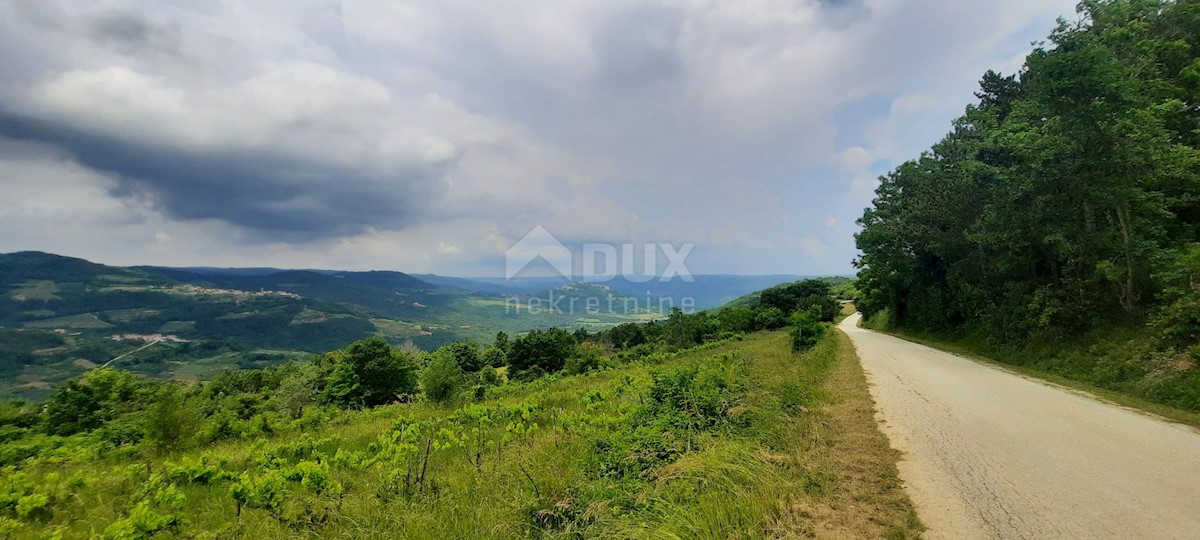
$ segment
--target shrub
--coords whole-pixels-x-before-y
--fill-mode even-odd
[[[507,361],[507,355],[504,350],[497,346],[491,346],[484,349],[480,354],[480,361],[483,366],[488,367],[497,368],[506,365]]]
[[[466,373],[473,373],[478,371],[485,364],[482,360],[478,346],[474,342],[468,341],[458,341],[443,346],[436,351],[438,352],[448,354],[454,357],[461,370]]]
[[[508,363],[510,370],[514,375],[519,376],[536,368],[547,373],[557,372],[563,368],[567,359],[575,354],[578,344],[573,335],[561,329],[553,328],[547,331],[534,330],[516,339],[513,343],[508,356]]]
[[[782,310],[777,307],[765,307],[757,310],[754,317],[755,325],[758,329],[772,330],[780,328],[786,325],[787,320],[786,315]]]
[[[395,401],[400,396],[414,394],[417,390],[416,364],[411,354],[392,347],[382,338],[374,337],[358,341],[341,350],[328,353],[321,359],[327,370],[321,395],[324,401],[344,407],[377,406]]]
[[[822,321],[833,321],[839,311],[839,305],[833,295],[830,285],[825,281],[814,279],[808,279],[792,283],[778,286],[762,291],[760,298],[761,305],[765,307],[775,307],[786,313],[815,308],[818,319]]]
[[[426,398],[433,402],[441,404],[450,403],[460,390],[462,379],[462,371],[454,356],[443,351],[439,352],[433,355],[432,359],[421,374],[421,386]]]
[[[158,397],[145,413],[143,429],[144,433],[144,442],[153,450],[161,452],[178,450],[187,447],[197,432],[200,424],[200,419],[196,409],[187,405],[179,391],[169,387],[163,389]]]
[[[819,306],[814,306],[806,310],[798,311],[790,317],[791,329],[791,339],[793,351],[802,351],[810,348],[817,343],[829,328],[829,324],[821,321],[822,314]]]
[[[601,363],[601,356],[598,350],[592,347],[579,347],[577,354],[567,360],[563,369],[569,374],[580,374],[598,369]]]

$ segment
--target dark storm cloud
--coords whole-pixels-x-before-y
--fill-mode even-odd
[[[180,34],[178,26],[154,24],[135,13],[125,12],[109,12],[99,14],[82,20],[90,37],[100,44],[113,47],[127,54],[142,51],[151,51],[157,54],[178,54]]]
[[[117,197],[147,199],[167,215],[180,220],[217,219],[248,229],[251,240],[306,241],[360,233],[370,227],[401,227],[414,222],[430,191],[416,186],[435,183],[439,172],[431,168],[397,171],[389,178],[370,177],[356,170],[302,161],[290,156],[244,152],[224,153],[191,152],[167,146],[153,146],[96,134],[47,121],[0,112],[0,136],[50,144],[67,152],[82,165],[108,174],[117,181],[111,192]]]
[[[212,263],[203,254],[229,254],[224,264],[259,263],[286,251],[293,264],[414,269],[453,263],[482,276],[497,252],[538,224],[567,239],[696,241],[707,271],[838,271],[853,258],[852,229],[876,166],[919,153],[960,110],[984,69],[1015,58],[1030,36],[1010,37],[1034,20],[1046,28],[1076,0],[1014,0],[1004,3],[945,0],[741,0],[734,2],[587,0],[576,2],[433,0],[257,0],[250,2],[0,0],[0,201],[0,249],[81,248],[80,254],[124,251],[132,262]],[[144,217],[138,225],[96,227],[132,211]]]

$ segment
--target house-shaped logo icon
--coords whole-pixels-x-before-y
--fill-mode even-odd
[[[572,276],[572,252],[539,224],[506,251],[505,278],[511,280],[536,261],[540,259],[560,275],[567,278]]]

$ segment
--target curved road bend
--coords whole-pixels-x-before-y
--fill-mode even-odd
[[[1042,539],[1053,538],[1200,539],[1200,431],[1160,420],[964,358],[873,331],[858,328],[859,314],[852,315],[839,325],[852,339],[866,371],[882,427],[894,446],[905,453],[898,468],[931,539],[983,538]]]

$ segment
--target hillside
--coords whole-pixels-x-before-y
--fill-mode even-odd
[[[709,274],[693,275],[691,281],[675,278],[664,282],[658,279],[633,280],[623,275],[601,281],[596,278],[575,277],[570,279],[563,277],[518,277],[510,279],[498,278],[455,278],[426,274],[420,274],[415,277],[433,284],[476,292],[507,295],[543,292],[572,282],[590,282],[607,287],[619,294],[637,298],[671,298],[675,299],[690,298],[696,309],[709,309],[719,307],[746,294],[785,283],[797,281],[813,276],[783,275],[735,275]]]
[[[116,268],[44,253],[24,252],[0,256],[0,344],[0,368],[5,382],[0,392],[35,396],[91,368],[118,359],[120,367],[148,374],[185,379],[203,378],[229,367],[258,367],[293,358],[298,354],[326,350],[373,334],[378,330],[361,308],[306,298],[278,289],[237,289],[184,281],[142,269]]]
[[[840,300],[853,300],[858,294],[855,286],[856,280],[850,277],[834,276],[817,278],[816,279],[827,284],[836,298]],[[764,290],[799,282],[800,280],[775,284],[736,298],[722,305],[721,308],[755,307],[760,304],[760,298]]]
[[[371,339],[323,355],[319,361],[228,373],[205,385],[187,386],[149,382],[112,370],[95,370],[41,407],[8,404],[0,409],[0,464],[12,472],[0,493],[0,524],[11,538],[35,538],[50,533],[64,537],[148,538],[157,534],[196,537],[572,538],[653,536],[694,538],[767,537],[822,531],[833,536],[912,538],[922,529],[897,478],[894,453],[874,424],[865,380],[846,336],[829,331],[801,348],[783,331],[730,334],[706,314],[673,315],[669,321],[637,326],[644,339],[637,344],[619,344],[613,335],[532,334],[492,346],[515,375],[523,359],[561,353],[566,365],[508,380],[489,366],[476,366],[476,346],[450,345],[425,358]]]
[[[398,344],[409,341],[428,350],[464,338],[486,341],[500,331],[512,334],[553,327],[584,328],[595,331],[625,322],[649,320],[662,315],[656,297],[631,297],[602,284],[564,283],[519,294],[514,291],[555,282],[528,281],[512,287],[507,294],[479,292],[430,283],[397,271],[349,272],[317,270],[113,267],[46,253],[24,252],[0,255],[0,371],[4,376],[0,394],[39,398],[64,381],[110,361],[120,367],[153,376],[187,380],[205,379],[232,367],[260,367],[330,349],[376,334]]]

